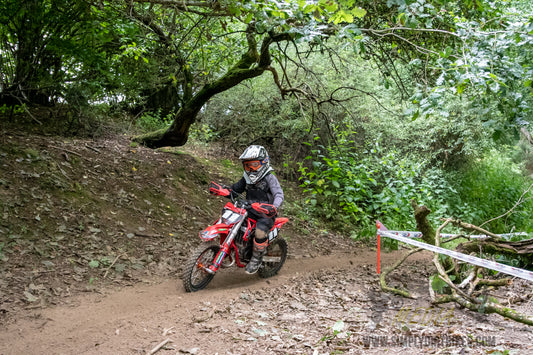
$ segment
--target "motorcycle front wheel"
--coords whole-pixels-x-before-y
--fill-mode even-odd
[[[210,243],[200,245],[199,247],[195,249],[186,264],[182,274],[182,280],[186,292],[195,292],[205,288],[213,278],[214,274],[210,273],[206,270],[211,264],[220,249],[220,244],[217,242],[208,242]]]
[[[287,243],[282,237],[278,237],[267,247],[267,251],[263,258],[263,264],[258,271],[258,275],[262,278],[266,278],[271,277],[277,274],[282,267],[287,257],[288,249]]]

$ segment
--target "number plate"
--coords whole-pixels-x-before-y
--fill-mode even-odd
[[[242,217],[241,215],[230,210],[225,210],[222,216],[222,217],[226,222],[228,224],[233,224],[238,222]]]
[[[268,235],[269,242],[270,241],[271,241],[277,237],[278,235],[279,229],[277,228],[273,229]]]

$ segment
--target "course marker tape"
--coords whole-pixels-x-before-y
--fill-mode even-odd
[[[411,238],[419,238],[423,237],[421,232],[409,231],[395,231],[389,230],[386,232],[390,233],[404,237]],[[522,235],[527,235],[527,233],[523,232],[519,232],[521,233],[516,233],[498,234],[498,236],[503,237],[501,238],[507,239],[513,236]],[[484,235],[469,235],[468,237],[472,239],[481,239],[490,238],[490,236]],[[458,234],[447,234],[441,233],[441,238],[446,239],[446,238],[450,238],[458,236]]]
[[[390,238],[428,250],[437,253],[447,255],[453,258],[472,264],[497,271],[514,276],[531,281],[533,281],[533,272],[526,270],[487,260],[439,247],[391,233],[381,222],[376,221],[378,242],[377,271],[378,275],[380,272],[380,236],[382,236]]]

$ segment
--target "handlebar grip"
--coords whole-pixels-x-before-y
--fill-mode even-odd
[[[223,185],[217,184],[213,182],[212,181],[209,185],[209,192],[214,195],[224,196],[226,197],[230,195],[231,191],[231,190]]]

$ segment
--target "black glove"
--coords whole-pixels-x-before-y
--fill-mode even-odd
[[[257,203],[252,203],[251,207],[253,211],[257,214],[261,216],[268,217],[274,217],[277,213],[277,211],[274,205],[265,203],[261,203],[255,202]]]

